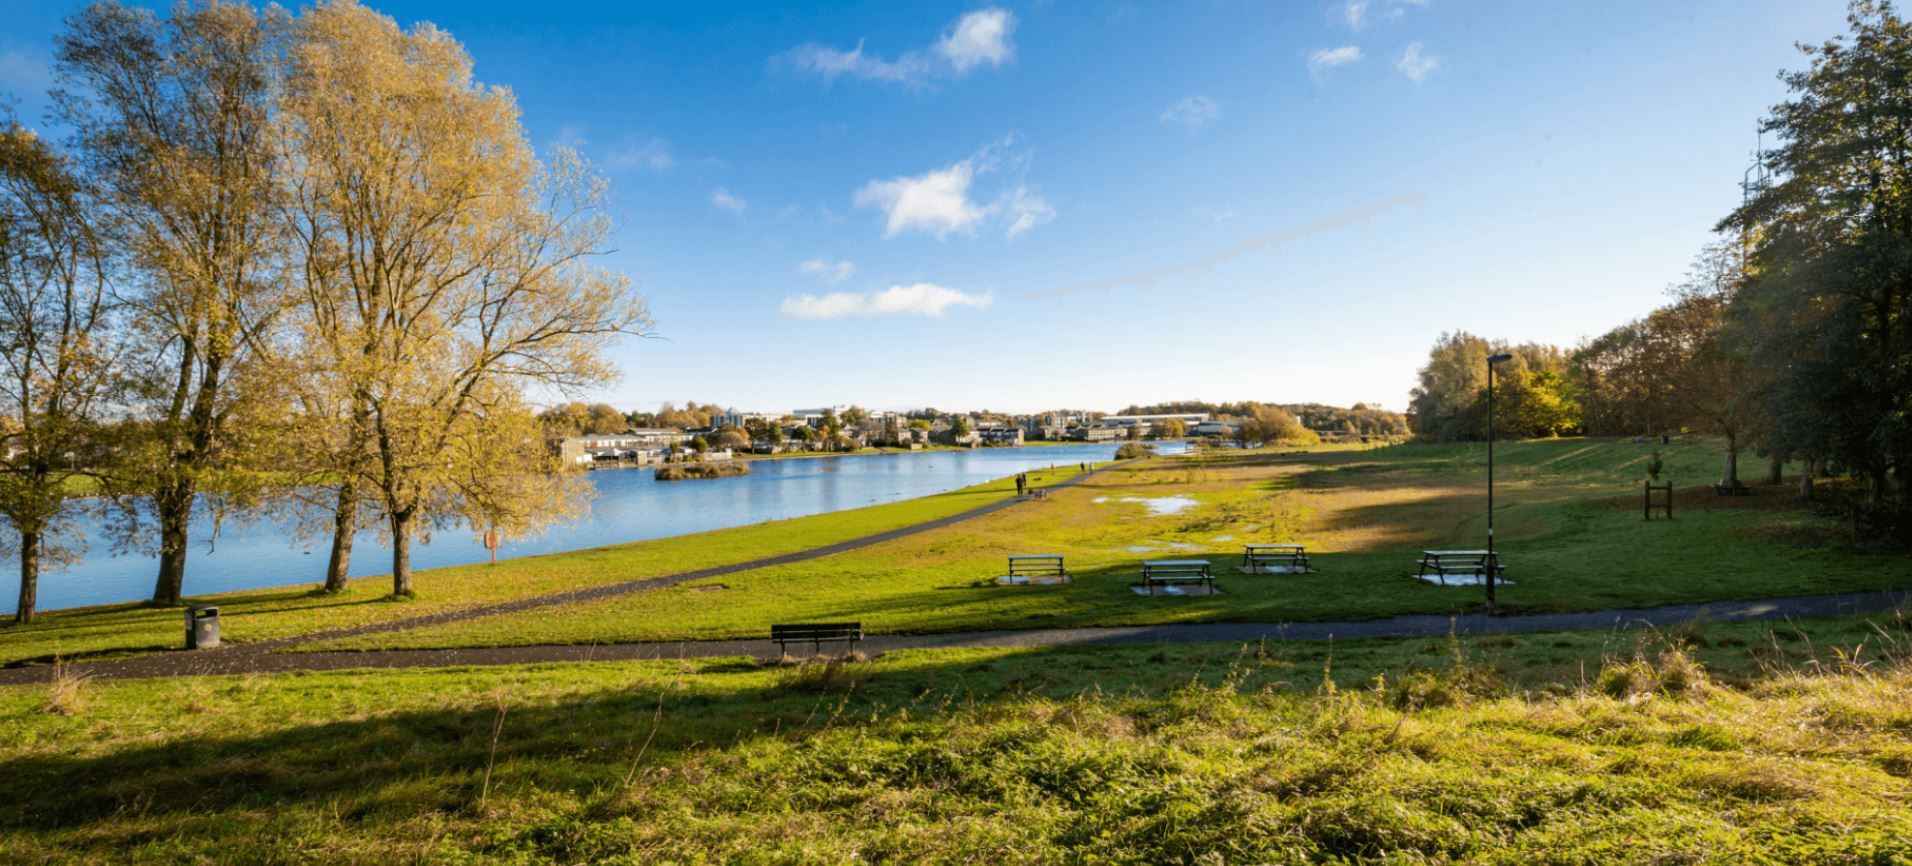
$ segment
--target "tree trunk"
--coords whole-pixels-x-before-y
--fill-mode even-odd
[[[1814,497],[1814,483],[1818,473],[1819,466],[1816,458],[1808,457],[1803,460],[1802,468],[1798,482],[1800,499],[1811,501]]]
[[[346,483],[339,488],[335,514],[335,531],[326,572],[324,591],[328,593],[340,593],[346,588],[355,533],[358,501],[353,485]]]
[[[1726,433],[1727,440],[1722,484],[1729,488],[1736,488],[1740,485],[1737,476],[1737,464],[1738,450],[1736,435],[1730,431]]]
[[[1875,467],[1868,472],[1868,480],[1867,501],[1868,505],[1875,506],[1883,505],[1888,497],[1889,484],[1886,469],[1882,467]]]
[[[34,619],[37,602],[37,583],[41,542],[41,535],[37,532],[21,532],[19,550],[20,562],[20,585],[15,620],[17,624],[31,623]]]
[[[1780,485],[1783,481],[1783,473],[1784,459],[1776,453],[1771,456],[1766,482],[1769,485]]]
[[[393,549],[393,574],[394,596],[408,598],[415,596],[413,585],[410,558],[410,550],[413,514],[409,509],[404,511],[393,511],[390,515]]]
[[[161,538],[158,575],[152,601],[153,605],[172,606],[179,604],[182,596],[187,550],[189,541],[188,524],[194,497],[191,492],[176,489],[154,498]]]

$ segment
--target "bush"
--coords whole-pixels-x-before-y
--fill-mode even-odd
[[[1151,446],[1136,442],[1130,442],[1119,446],[1114,456],[1119,460],[1141,458],[1155,455],[1155,449]]]

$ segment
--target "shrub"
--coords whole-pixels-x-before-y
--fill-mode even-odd
[[[1152,446],[1136,442],[1131,442],[1120,445],[1114,455],[1117,460],[1138,458],[1152,456],[1156,453]]]

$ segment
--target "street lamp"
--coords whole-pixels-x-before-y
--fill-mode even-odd
[[[1498,565],[1494,547],[1494,401],[1495,365],[1512,359],[1512,354],[1501,352],[1487,356],[1488,387],[1487,392],[1487,435],[1488,457],[1487,490],[1487,556],[1485,562],[1485,583],[1488,606],[1491,610],[1496,604],[1496,581]]]

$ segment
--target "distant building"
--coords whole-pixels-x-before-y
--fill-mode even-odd
[[[663,461],[672,448],[684,442],[689,438],[683,431],[665,428],[646,428],[613,435],[607,434],[573,437],[562,440],[559,449],[561,461],[567,465],[585,466],[603,463],[630,462],[640,464]]]
[[[1093,442],[1104,442],[1121,440],[1127,437],[1127,430],[1122,427],[1080,426],[1068,429],[1067,438],[1078,441]]]
[[[1213,420],[1215,421],[1202,421],[1189,428],[1190,435],[1205,437],[1231,438],[1235,435],[1239,427],[1239,422]]]
[[[1175,419],[1181,420],[1187,428],[1192,428],[1209,419],[1208,413],[1171,413],[1167,414],[1124,415],[1106,415],[1097,420],[1097,426],[1124,428],[1134,426],[1142,426],[1147,429],[1168,420]]]
[[[1021,428],[1015,427],[1002,426],[980,428],[975,431],[984,445],[1004,445],[1019,446],[1024,444],[1024,432]]]

